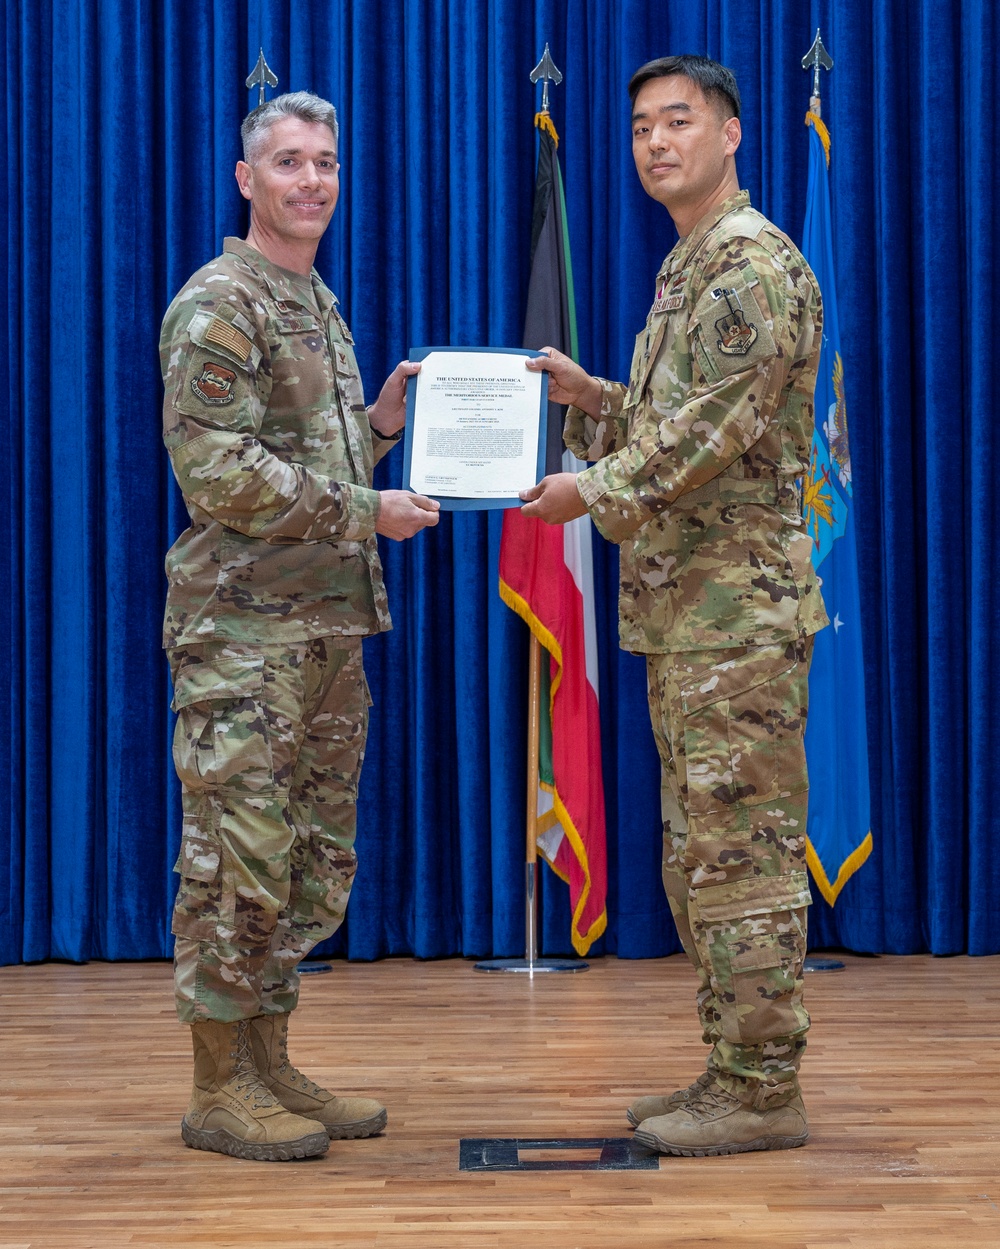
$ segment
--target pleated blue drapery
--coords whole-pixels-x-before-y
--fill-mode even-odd
[[[263,45],[284,89],[312,88],[339,106],[343,196],[318,262],[354,330],[369,395],[412,345],[519,343],[528,267],[536,94],[527,77],[547,40],[566,80],[552,91],[572,236],[582,362],[595,372],[624,378],[659,263],[675,239],[668,216],[641,193],[631,161],[625,82],[638,63],[671,51],[703,52],[734,67],[744,96],[744,140],[737,167],[756,204],[798,239],[805,205],[809,79],[798,64],[819,25],[837,65],[823,83],[825,116],[835,137],[831,175],[865,632],[874,855],[830,909],[813,908],[813,943],[869,951],[1000,952],[1000,872],[993,776],[999,745],[991,698],[1000,673],[996,571],[997,395],[992,376],[999,173],[989,125],[997,92],[997,14],[989,0],[763,0],[735,5],[723,0],[258,0],[7,0],[1,26],[6,93],[0,192],[9,208],[0,257],[7,280],[8,348],[0,364],[5,399],[0,670],[8,799],[0,861],[0,961],[166,956],[180,811],[169,756],[168,677],[159,644],[164,552],[185,521],[160,442],[159,320],[174,290],[247,221],[231,175],[249,95],[242,83]],[[523,950],[525,630],[496,594],[499,517],[449,514],[435,532],[383,549],[396,629],[365,648],[376,707],[360,802],[360,870],[346,926],[327,948],[357,957],[516,954]],[[610,868],[609,931],[596,949],[639,958],[678,949],[660,886],[657,763],[646,715],[642,661],[616,649],[616,550],[597,540],[596,576]],[[565,886],[544,876],[541,940],[547,953],[569,950]],[[399,484],[399,455],[380,467],[379,485]]]

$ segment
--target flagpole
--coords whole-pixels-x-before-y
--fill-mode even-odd
[[[529,647],[529,671],[526,824],[525,877],[525,955],[523,959],[491,959],[474,963],[474,970],[484,972],[527,973],[531,979],[535,973],[573,972],[589,970],[589,963],[579,959],[539,959],[537,955],[537,890],[538,868],[537,827],[538,780],[540,757],[541,675],[542,647],[536,636],[531,632]]]
[[[820,70],[832,71],[834,63],[822,42],[820,30],[818,27],[812,46],[801,61],[803,70],[811,70],[813,74],[812,93],[810,99],[810,111],[817,118],[821,118]],[[811,956],[807,955],[803,962],[803,973],[812,973],[838,971],[845,968],[843,961],[834,958]]]
[[[525,938],[526,952],[525,957],[529,972],[533,970],[537,959],[537,802],[537,779],[539,774],[540,754],[541,651],[541,645],[534,633],[530,633],[529,664],[528,743],[527,769],[525,894],[526,900]]]
[[[474,966],[476,971],[527,973],[531,979],[536,972],[572,972],[588,970],[588,963],[580,959],[539,959],[537,933],[538,833],[538,784],[540,760],[542,647],[534,631],[529,631],[528,744],[527,749],[525,887],[525,959],[493,959],[477,962]],[[547,42],[542,58],[530,75],[532,83],[543,82],[543,91],[541,113],[548,117],[549,105],[548,90],[550,81],[557,84],[562,81],[562,74],[553,63]]]

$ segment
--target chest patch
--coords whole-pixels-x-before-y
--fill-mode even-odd
[[[712,291],[712,297],[717,300],[725,300],[727,308],[726,314],[714,322],[719,336],[717,342],[718,349],[725,355],[745,355],[757,339],[759,330],[747,322],[738,293],[733,289],[719,287]]]
[[[210,406],[223,406],[233,402],[233,386],[236,380],[236,374],[230,369],[216,362],[208,361],[203,366],[201,374],[191,381],[191,390],[204,403]]]
[[[652,309],[653,314],[676,311],[684,307],[685,301],[684,289],[685,279],[682,275],[675,278],[665,277],[657,288],[656,297]]]

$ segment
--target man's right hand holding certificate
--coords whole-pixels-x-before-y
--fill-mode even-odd
[[[600,417],[603,394],[600,383],[569,357],[551,347],[544,347],[544,355],[526,360],[526,367],[533,372],[545,371],[549,376],[549,399],[556,403],[576,406],[596,420]],[[577,474],[569,472],[548,475],[535,485],[518,493],[525,504],[521,509],[523,515],[540,519],[549,524],[562,524],[586,514],[588,509],[577,489]]]

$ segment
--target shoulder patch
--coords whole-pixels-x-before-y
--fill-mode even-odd
[[[737,265],[716,272],[702,290],[691,323],[696,342],[700,366],[710,383],[736,372],[742,372],[775,356],[777,352],[774,334],[775,322],[765,311],[761,280],[750,265]]]
[[[235,325],[214,316],[204,334],[204,342],[220,346],[231,352],[244,363],[248,360],[251,354],[253,345],[251,340],[239,329]]]
[[[738,292],[731,288],[717,287],[711,291],[712,298],[721,301],[725,301],[725,310],[720,318],[715,321],[715,327],[718,334],[717,347],[724,355],[746,355],[758,337],[758,329],[747,322]]]
[[[234,400],[233,388],[237,375],[230,369],[215,361],[205,361],[200,374],[191,380],[191,390],[204,404],[211,406],[226,406]]]
[[[252,339],[253,328],[247,318],[240,314],[232,318],[202,307],[196,311],[187,326],[187,333],[193,343],[202,348],[219,350],[245,368],[256,371],[262,355]]]

